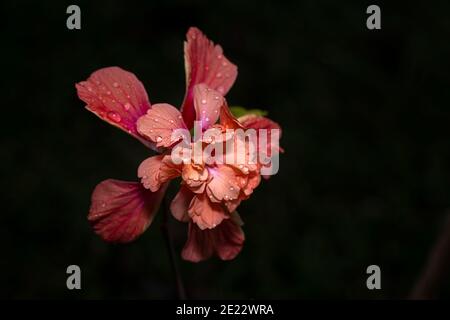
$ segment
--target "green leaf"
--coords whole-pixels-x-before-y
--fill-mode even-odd
[[[260,116],[264,116],[268,114],[268,112],[264,110],[256,109],[247,109],[243,107],[239,106],[231,106],[230,109],[231,113],[237,118],[247,115],[251,114]]]

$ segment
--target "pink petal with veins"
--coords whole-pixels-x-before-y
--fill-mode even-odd
[[[162,103],[153,105],[151,109],[149,109],[145,115],[138,119],[137,124],[137,129],[140,134],[156,143],[157,147],[168,147],[180,140],[183,136],[178,135],[174,138],[172,135],[176,129],[186,129],[186,128],[179,110],[169,104]]]
[[[186,94],[181,108],[185,122],[190,129],[195,118],[193,99],[193,87],[197,84],[203,83],[212,89],[217,90],[220,94],[224,96],[232,86],[237,76],[237,67],[233,64],[223,55],[222,48],[211,41],[197,28],[192,27],[188,30],[187,39],[184,46],[186,77]]]
[[[159,207],[166,190],[167,184],[157,192],[153,193],[143,188],[140,183],[108,179],[97,185],[93,192],[91,200],[91,206],[89,212],[88,219],[97,234],[104,240],[110,242],[120,242],[124,243],[133,241],[145,231],[152,221]]]
[[[221,223],[224,219],[228,219],[229,215],[225,211],[221,204],[214,203],[209,200],[207,196],[203,193],[204,194],[199,194],[194,197],[191,202],[188,211],[189,215],[201,230],[208,229],[212,229]]]
[[[201,123],[202,130],[208,129],[210,127],[215,124],[219,117],[219,112],[221,107],[224,103],[224,99],[222,95],[218,92],[208,87],[204,84],[200,84],[193,87],[194,95],[194,103],[196,114],[196,121],[200,121]]]
[[[220,165],[216,167],[208,167],[209,175],[209,181],[207,185],[206,189],[208,196],[212,202],[219,202],[233,200],[237,199],[239,195],[240,189],[238,184],[236,171],[232,168],[226,165]]]
[[[133,136],[154,149],[154,143],[151,143],[138,134],[136,127],[136,122],[138,118],[145,114],[151,106],[147,94],[143,85],[134,74],[117,67],[107,67],[96,71],[85,81],[77,83],[76,86],[79,98],[87,104],[86,108],[95,114],[103,120],[119,128]]]
[[[144,188],[149,189],[153,192],[155,192],[160,188],[162,184],[180,175],[181,172],[179,168],[172,163],[170,155],[159,155],[148,158],[142,162],[138,168],[138,177],[141,178],[141,182]]]
[[[188,235],[188,239],[182,251],[182,258],[192,262],[197,262],[208,259],[215,254],[222,260],[229,260],[233,259],[238,255],[242,248],[245,240],[245,236],[239,223],[240,219],[239,217],[223,221],[220,225],[213,229],[209,230],[201,230],[198,226],[193,223],[189,223]]]

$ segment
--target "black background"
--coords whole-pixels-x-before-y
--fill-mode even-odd
[[[332,1],[316,0],[285,2],[200,1],[99,1],[3,1],[1,6],[2,116],[1,159],[4,206],[0,227],[0,298],[176,298],[173,276],[159,226],[161,215],[140,239],[129,245],[104,244],[91,230],[86,219],[92,189],[105,178],[136,180],[136,168],[151,152],[135,140],[86,111],[73,86],[101,67],[116,65],[135,73],[145,85],[152,103],[166,102],[179,106],[184,94],[183,40],[189,26],[197,26],[223,48],[228,58],[239,66],[239,77],[227,97],[230,104],[269,110],[269,116],[283,126],[280,172],[265,183],[238,209],[245,222],[246,244],[236,260],[227,263],[216,259],[197,264],[179,261],[190,298],[405,298],[415,284],[450,207],[449,93],[450,30],[449,5],[446,1],[381,3],[364,1]],[[382,30],[371,31],[366,28],[366,7],[373,3],[382,6]],[[66,267],[74,263],[82,268],[82,291],[69,291],[66,287]],[[382,267],[382,290],[369,291],[366,287],[366,268],[373,263]],[[82,30],[66,29],[66,7],[72,3],[81,6]],[[185,225],[170,221],[178,254],[186,238]],[[450,283],[447,277],[438,296],[449,297]]]

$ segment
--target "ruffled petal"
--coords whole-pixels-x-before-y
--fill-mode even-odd
[[[152,221],[159,207],[168,185],[163,186],[158,192],[153,193],[143,188],[140,183],[108,179],[97,185],[93,192],[91,200],[91,206],[89,212],[88,219],[97,234],[104,240],[110,242],[119,242],[124,243],[133,241],[145,231]]]
[[[192,262],[198,262],[209,258],[215,253],[221,260],[229,260],[233,259],[238,255],[242,248],[245,240],[245,236],[242,230],[239,217],[234,218],[223,221],[220,225],[213,229],[209,230],[201,230],[198,226],[193,223],[189,223],[188,235],[188,239],[182,251],[182,258]]]
[[[148,158],[142,162],[138,168],[138,177],[141,178],[141,182],[145,189],[149,189],[153,192],[155,192],[160,188],[162,184],[180,175],[181,171],[179,167],[173,164],[169,155],[159,155]]]
[[[199,84],[194,87],[194,103],[196,114],[196,120],[201,122],[202,131],[210,127],[215,124],[219,117],[219,112],[221,107],[224,103],[224,99],[222,95],[218,92],[208,87],[204,84]]]
[[[197,165],[187,164],[182,167],[182,178],[191,191],[198,193],[203,193],[205,189],[206,184],[208,177],[208,170],[203,166]]]
[[[238,184],[236,171],[232,168],[225,165],[221,165],[216,167],[209,167],[208,169],[210,178],[206,188],[207,194],[211,201],[216,202],[226,201],[233,200],[237,199],[240,191],[239,184]]]
[[[220,204],[211,202],[205,194],[199,194],[194,197],[191,202],[188,211],[189,215],[193,221],[197,224],[200,229],[210,229],[214,228],[221,223],[224,219],[228,219],[229,215],[225,211],[223,207]]]
[[[232,86],[237,76],[237,67],[233,64],[223,55],[222,48],[211,41],[198,29],[193,27],[188,30],[187,37],[184,48],[185,56],[186,80],[187,89],[182,108],[183,117],[188,127],[191,129],[195,116],[193,101],[193,87],[197,84],[203,83],[212,89],[217,90],[220,94],[224,96]]]
[[[85,81],[77,83],[76,87],[79,98],[87,104],[86,108],[95,114],[103,120],[119,128],[135,137],[148,146],[154,148],[154,144],[147,141],[137,132],[136,123],[139,118],[146,113],[151,106],[147,94],[143,85],[134,74],[117,67],[107,67],[96,71]]]
[[[187,188],[183,186],[182,186],[177,194],[171,203],[170,208],[172,215],[178,220],[183,222],[187,222],[189,221],[189,217],[188,212],[189,205],[194,195],[194,193]]]
[[[159,147],[168,147],[183,138],[178,134],[176,138],[172,136],[175,130],[180,129],[187,129],[184,123],[180,112],[174,107],[169,104],[162,103],[153,105],[151,109],[149,109],[145,115],[138,119],[137,124],[137,129],[140,134],[154,142]]]

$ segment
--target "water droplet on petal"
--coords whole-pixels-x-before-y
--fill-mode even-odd
[[[215,100],[219,100],[219,96],[214,96],[214,98]]]
[[[130,110],[131,108],[131,104],[129,103],[125,103],[124,106],[123,106],[126,111]]]
[[[227,62],[225,61],[223,61],[222,64],[222,66],[225,66],[223,67],[227,66]]]
[[[235,190],[234,189],[231,185],[229,189],[231,190],[229,191],[231,191]]]
[[[158,119],[156,118],[153,119],[155,120],[153,121],[158,122]]]
[[[160,136],[159,135],[156,139],[157,142],[161,142],[162,141],[162,137]]]
[[[169,122],[173,124],[175,122],[171,119]]]
[[[216,57],[219,59],[222,59],[223,56],[220,54]]]
[[[202,104],[206,104],[207,102],[207,100],[206,99],[202,99],[201,102]]]
[[[222,76],[222,74],[220,72],[216,74],[217,79],[218,78],[221,78]]]
[[[106,203],[104,202],[102,202],[101,207],[104,208],[106,207]]]
[[[113,111],[109,111],[107,115],[112,121],[117,122],[117,123],[121,121],[121,116],[115,112]]]
[[[111,91],[107,91],[107,93],[106,91],[107,95],[111,95]]]
[[[116,82],[114,82],[113,85],[113,87],[118,88],[119,86],[120,85]]]
[[[225,91],[223,86],[220,86],[220,88],[219,86],[217,90],[221,93],[223,94],[224,92]]]

